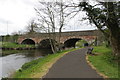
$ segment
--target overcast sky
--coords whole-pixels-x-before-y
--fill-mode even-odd
[[[38,0],[0,0],[0,35],[6,35],[7,33],[10,34],[14,32],[23,31],[25,30],[25,28],[30,20],[36,18],[37,16],[35,10],[33,9],[37,6]],[[78,16],[82,18],[85,15],[82,13],[80,14],[75,18],[71,20],[69,25],[71,25],[66,27],[65,27],[63,31],[71,31],[78,30],[76,31],[83,30],[91,30],[96,28],[92,25],[92,26],[87,24],[86,22],[79,22],[77,21]],[[45,0],[41,0],[43,1]]]

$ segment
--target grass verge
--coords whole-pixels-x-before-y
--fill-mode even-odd
[[[61,52],[55,53],[57,54],[51,54],[46,56],[42,58],[40,58],[36,60],[34,60],[30,62],[24,64],[21,69],[16,72],[13,77],[14,78],[41,78],[47,73],[49,69],[56,61],[67,53],[71,51],[77,50],[75,49],[69,49],[71,50],[66,50]]]
[[[34,48],[36,46],[32,45],[20,44],[18,44],[10,42],[0,42],[0,47],[7,48]]]
[[[112,52],[110,48],[107,48],[103,46],[97,46],[99,47],[94,47],[94,53],[96,53],[98,54],[93,56],[89,55],[88,54],[88,59],[91,64],[97,69],[97,71],[103,74],[109,78],[118,78],[118,62],[113,60],[112,53]]]

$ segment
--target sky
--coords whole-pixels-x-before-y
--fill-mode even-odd
[[[0,0],[0,35],[12,34],[12,33],[20,31],[25,31],[26,26],[27,26],[30,21],[31,20],[37,17],[37,15],[34,9],[37,5],[38,7],[38,0]],[[81,22],[79,21],[78,23],[78,17],[82,18],[82,16],[83,18],[85,14],[84,13],[80,13],[77,17],[76,15],[76,18],[72,19],[69,23],[69,25],[64,28],[63,31],[74,31],[87,30],[91,30],[96,29],[94,25],[92,25],[88,24],[88,21]],[[41,0],[43,1],[45,0]]]

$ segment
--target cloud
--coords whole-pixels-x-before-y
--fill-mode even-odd
[[[8,22],[8,33],[10,34],[14,32],[16,32],[22,30],[22,31],[26,29],[25,28],[28,24],[29,21],[37,16],[35,10],[33,9],[37,6],[39,6],[38,4],[38,0],[0,0],[0,35],[2,35],[6,34],[7,30],[7,20]],[[93,29],[95,28],[91,28],[89,24],[89,28],[86,24],[79,25],[81,24],[75,24],[80,22],[76,22],[76,19],[77,21],[78,16],[75,20],[75,21],[73,20],[70,22],[71,28],[68,26],[65,27],[65,30],[62,31],[80,30]],[[82,12],[80,15],[81,18],[81,14],[83,14]],[[45,0],[40,0],[43,1]]]
[[[6,29],[7,23],[8,21],[9,34],[11,34],[13,32],[20,31],[18,30],[23,30],[28,23],[30,19],[34,18],[36,15],[34,8],[34,4],[37,3],[32,0],[0,0],[0,35],[2,35],[6,33]],[[2,31],[4,32],[1,32]]]
[[[12,24],[13,22],[0,18],[0,23],[6,24],[9,23],[7,24]]]
[[[24,4],[32,6],[36,5],[38,2],[38,0],[21,0]]]

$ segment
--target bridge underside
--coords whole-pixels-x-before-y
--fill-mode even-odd
[[[21,44],[26,44],[31,45],[35,45],[35,42],[31,39],[27,39],[23,40]]]
[[[58,42],[52,39],[48,40],[50,39],[44,39],[42,40],[38,43],[35,42],[34,40],[30,39],[25,39],[20,43],[23,44],[33,45],[37,44],[38,46],[39,49],[51,49],[51,45],[49,45],[53,43],[53,42],[57,43]],[[61,42],[60,48],[65,48],[76,47],[76,42],[83,39],[79,38],[71,38],[69,39],[68,39],[62,43]]]
[[[70,39],[64,42],[64,47],[69,47],[67,48],[71,47],[75,47],[76,42],[82,39],[78,38],[73,38],[71,39]]]
[[[48,39],[44,39],[46,40],[42,40],[38,45],[38,48],[47,49],[47,48],[51,49],[51,45],[49,44],[51,44],[56,40],[49,39],[51,40]]]

